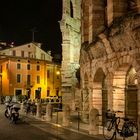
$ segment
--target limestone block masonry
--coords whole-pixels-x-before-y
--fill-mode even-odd
[[[82,83],[85,81],[92,91],[90,96],[91,98],[89,101],[90,108],[96,108],[102,116],[100,119],[101,122],[104,122],[104,118],[105,118],[104,114],[107,109],[111,109],[115,111],[120,110],[124,113],[118,114],[123,117],[125,116],[130,117],[136,120],[140,120],[140,110],[140,106],[138,106],[140,99],[140,59],[140,19],[140,14],[134,14],[124,17],[117,25],[112,25],[109,30],[107,35],[105,31],[98,35],[98,41],[94,43],[88,45],[82,46],[81,50],[80,61],[81,75]],[[83,85],[83,92],[85,87],[84,83]],[[138,126],[139,124],[140,121],[138,121]]]
[[[60,26],[62,34],[62,62],[61,79],[62,81],[61,90],[63,97],[63,104],[67,103],[68,104],[72,107],[72,106],[74,107],[73,103],[75,92],[77,83],[78,85],[78,81],[76,78],[76,72],[79,67],[79,61],[81,44],[80,23],[80,9],[81,1],[79,0],[63,0],[63,8],[62,19],[60,22]]]

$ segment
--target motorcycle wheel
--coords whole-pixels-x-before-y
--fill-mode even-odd
[[[17,122],[17,117],[13,114],[12,113],[11,120],[15,125]]]
[[[5,117],[8,118],[9,118],[8,110],[5,110]]]

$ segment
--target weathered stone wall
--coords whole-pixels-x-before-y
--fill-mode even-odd
[[[81,1],[73,0],[63,0],[63,8],[62,19],[60,23],[61,30],[62,34],[62,62],[61,77],[62,83],[61,87],[61,91],[63,95],[63,101],[64,105],[66,103],[72,107],[73,105],[74,95],[76,91],[76,86],[78,82],[78,81],[76,78],[76,71],[79,67],[79,60],[81,44],[81,38],[80,29],[81,21],[80,23],[81,17],[80,7],[81,5]]]
[[[108,109],[116,110],[120,110],[124,112],[119,116],[125,116],[125,99],[126,77],[129,70],[132,66],[135,69],[138,83],[137,84],[138,91],[137,96],[137,101],[139,105],[139,98],[140,100],[139,92],[140,92],[139,88],[140,77],[139,79],[140,67],[140,63],[139,59],[140,51],[140,15],[136,14],[127,16],[126,17],[116,21],[110,28],[97,36],[97,41],[89,44],[84,43],[81,50],[80,59],[81,75],[82,83],[82,87],[84,90],[84,86],[85,74],[88,79],[88,86],[91,90],[90,94],[90,108],[95,107],[99,112],[103,116],[99,118],[102,122],[104,119],[104,111]],[[105,99],[103,96],[103,92],[105,89],[107,98]],[[140,116],[139,112],[140,108],[138,106],[138,113],[136,118],[139,120],[139,116]],[[104,105],[107,109],[102,110]]]

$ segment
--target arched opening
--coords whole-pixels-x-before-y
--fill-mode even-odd
[[[114,73],[113,85],[114,89],[113,98],[113,107],[114,111],[118,111],[119,110],[124,112],[120,115],[123,117],[127,117],[138,120],[137,119],[137,83],[136,72],[134,68],[127,65],[125,65],[121,67]]]
[[[128,72],[126,78],[126,95],[125,110],[125,116],[129,118],[131,118],[137,120],[137,115],[138,117],[137,110],[137,94],[138,90],[137,85],[138,81],[137,83],[137,78],[135,69],[132,67],[131,67]]]
[[[70,3],[70,15],[73,19],[73,5],[71,0]]]
[[[98,109],[99,113],[102,114],[102,119],[100,120],[103,124],[104,122],[104,118],[105,118],[104,116],[107,109],[108,102],[107,97],[107,92],[106,79],[105,75],[102,69],[100,68],[99,68],[96,73],[94,77],[93,86],[92,102],[93,106],[97,109]]]

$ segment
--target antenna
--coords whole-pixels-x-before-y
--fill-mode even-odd
[[[32,42],[34,42],[35,36],[35,32],[37,32],[36,27],[34,27],[30,30],[32,33]]]

